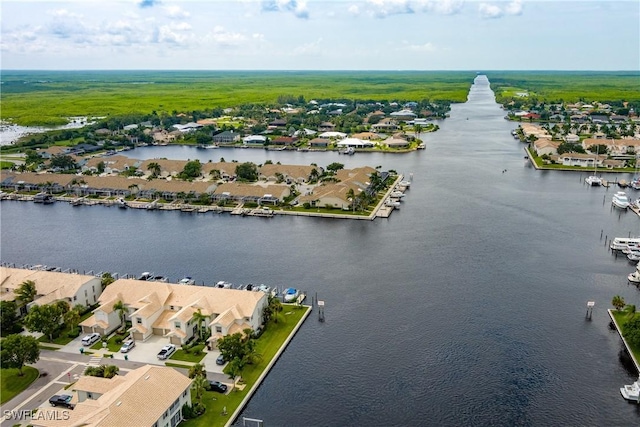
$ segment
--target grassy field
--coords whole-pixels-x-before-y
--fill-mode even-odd
[[[39,371],[35,368],[27,366],[23,366],[23,376],[18,376],[18,369],[0,369],[0,404],[3,404],[8,401],[27,388],[31,383],[37,379],[39,375]]]
[[[292,305],[284,304],[282,313],[278,316],[279,323],[270,322],[262,335],[257,341],[257,352],[262,355],[261,361],[253,365],[247,365],[242,372],[242,377],[246,385],[243,390],[235,389],[226,394],[222,394],[215,392],[206,392],[203,399],[206,410],[205,414],[195,419],[185,421],[181,424],[185,427],[211,427],[224,426],[234,411],[240,404],[260,375],[275,355],[285,340],[309,308],[305,307],[299,308]],[[226,407],[227,415],[222,415],[222,410]]]
[[[134,113],[186,112],[251,103],[275,103],[280,95],[302,96],[306,99],[340,99],[416,101],[422,100],[464,102],[475,73],[469,72],[380,72],[357,72],[337,71],[333,72],[235,71],[77,71],[73,72],[35,71],[3,71],[0,99],[2,106],[2,118],[23,125],[52,125],[66,123],[65,116],[104,116]]]
[[[196,363],[198,363],[205,357],[206,353],[202,352],[203,347],[204,349],[204,344],[201,344],[191,349],[189,353],[186,352],[182,349],[178,349],[170,358],[171,360],[175,360]],[[199,348],[199,352],[195,351]]]
[[[622,330],[622,334],[624,335],[625,327],[625,323],[632,320],[637,317],[640,317],[640,313],[635,313],[633,317],[632,317],[627,313],[623,311],[618,311],[612,310],[613,316],[616,320],[616,321],[620,326]],[[634,358],[640,363],[640,346],[634,345],[629,344]]]
[[[516,92],[528,92],[530,97],[536,96],[540,101],[553,102],[561,101],[568,102],[576,102],[582,100],[589,102],[593,100],[604,102],[612,102],[622,100],[640,102],[640,72],[635,71],[623,72],[608,72],[600,71],[596,72],[582,71],[492,71],[486,73],[498,102],[503,103],[505,99],[518,98]]]

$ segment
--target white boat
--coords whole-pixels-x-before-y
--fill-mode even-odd
[[[168,283],[168,279],[167,277],[158,275],[159,276],[153,276],[150,278],[146,280],[150,281],[159,282],[165,283]]]
[[[150,272],[143,272],[138,278],[138,280],[148,281],[152,279],[154,277],[152,273]]]
[[[640,377],[637,381],[630,385],[626,385],[619,389],[624,399],[633,402],[640,403]]]
[[[631,246],[636,246],[640,245],[640,238],[630,238],[616,237],[611,241],[610,245],[610,249],[615,250],[622,251],[629,248]]]
[[[150,210],[154,210],[159,208],[157,199],[153,201],[149,203],[150,204],[145,205],[145,209]]]
[[[410,187],[411,183],[410,181],[402,181],[398,184],[403,187],[408,187],[406,188]]]
[[[299,292],[297,289],[293,288],[287,288],[286,290],[285,288],[283,299],[284,297],[284,302],[291,302],[295,301],[298,297],[299,296]]]
[[[632,262],[636,262],[636,263],[640,261],[640,252],[638,251],[632,251],[627,254],[627,256],[628,260]]]
[[[401,207],[400,206],[400,202],[389,199],[386,201],[385,202],[385,206],[397,208]]]
[[[55,200],[53,196],[47,193],[39,193],[34,196],[33,201],[36,203],[50,204],[55,202]]]
[[[117,204],[119,208],[126,209],[128,207],[126,201],[122,198],[118,198],[116,201]]]
[[[178,283],[184,285],[193,285],[195,284],[195,280],[189,276],[185,276],[185,277],[181,279]]]
[[[632,273],[628,275],[628,281],[632,283],[640,283],[640,272],[637,271],[637,270]]]
[[[628,254],[632,252],[640,252],[640,245],[631,243],[627,245],[628,246],[624,249],[622,249],[622,251],[624,254]]]
[[[228,282],[223,281],[219,281],[214,287],[226,289],[230,289],[232,288],[232,284]]]
[[[627,209],[630,205],[630,203],[628,198],[625,192],[621,191],[620,192],[616,192],[612,199],[612,205],[617,208],[622,209]]]
[[[591,186],[601,186],[602,184],[602,179],[599,177],[595,175],[592,175],[585,178],[585,183]]]
[[[390,195],[393,198],[402,198],[406,195],[400,191],[392,191]]]

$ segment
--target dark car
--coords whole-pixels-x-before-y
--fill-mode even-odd
[[[223,355],[222,354],[217,357],[216,362],[217,365],[224,365],[226,362]]]
[[[226,393],[227,389],[228,389],[227,385],[224,384],[218,381],[209,381],[209,388],[211,391],[215,391],[221,393]]]
[[[73,409],[73,405],[71,404],[72,396],[68,395],[54,395],[49,399],[49,403],[53,406],[55,407],[60,406],[65,407],[69,409]]]

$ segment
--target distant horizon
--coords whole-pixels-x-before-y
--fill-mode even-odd
[[[619,72],[640,74],[640,69],[620,69],[616,70],[600,69],[484,69],[480,71],[476,69],[400,69],[396,70],[392,69],[132,69],[88,69],[0,69],[0,73],[5,72],[387,72],[391,73],[398,72],[467,72],[481,74],[488,72],[581,72],[608,73],[619,73]]]
[[[423,71],[510,70],[605,71],[634,70],[640,69],[640,2],[621,0],[562,1],[492,0],[125,0],[118,1],[39,0],[3,1],[0,22],[0,44],[3,70],[87,71],[92,70],[251,71]]]

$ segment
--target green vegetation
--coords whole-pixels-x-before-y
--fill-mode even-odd
[[[24,390],[39,377],[39,371],[33,367],[25,366],[23,369],[23,375],[20,377],[18,369],[0,369],[0,403],[3,404],[7,402]]]
[[[112,378],[119,373],[119,367],[114,365],[101,365],[99,366],[89,366],[84,370],[84,375],[91,376],[106,378]]]
[[[636,71],[620,72],[588,71],[498,71],[486,73],[492,88],[496,95],[496,101],[504,105],[510,101],[523,101],[530,104],[535,100],[549,103],[587,101],[597,100],[601,102],[616,105],[624,101],[640,104],[640,73]],[[519,96],[518,93],[528,93],[525,97]]]
[[[175,360],[195,363],[199,363],[204,357],[205,353],[203,352],[204,344],[200,344],[191,348],[187,351],[183,349],[177,349],[174,353],[170,358],[171,360]]]
[[[416,100],[464,102],[474,76],[473,72],[423,71],[389,72],[378,71],[364,72],[335,71],[327,72],[308,71],[288,72],[231,71],[58,71],[3,71],[3,89],[0,95],[4,118],[22,125],[58,125],[66,123],[66,118],[73,116],[114,116],[138,113],[188,111],[230,107],[251,103],[269,104],[284,100],[283,94],[295,94],[294,100],[329,99],[392,101]]]
[[[616,310],[612,311],[613,316],[621,329],[621,333],[627,342],[631,350],[633,356],[638,363],[640,363],[640,313],[636,312],[636,307],[633,305],[626,305],[623,310]]]
[[[231,415],[240,404],[250,389],[256,382],[258,378],[275,355],[278,350],[309,308],[285,304],[284,309],[284,315],[280,317],[280,322],[276,323],[275,319],[269,321],[262,335],[256,341],[255,351],[263,356],[254,364],[247,364],[241,373],[245,386],[242,390],[235,388],[226,394],[209,391],[205,391],[202,397],[202,403],[207,411],[200,417],[186,421],[181,424],[186,427],[210,427],[223,426],[228,422]],[[222,415],[223,407],[227,409],[227,415]],[[196,398],[192,395],[193,401],[196,402]]]
[[[113,334],[107,341],[107,347],[106,347],[109,351],[114,353],[118,353],[122,345],[123,337],[125,336],[118,334]],[[92,345],[90,348],[96,350],[100,350],[104,347],[102,346],[103,341],[101,340]]]
[[[0,341],[0,366],[4,369],[18,369],[18,374],[23,376],[23,366],[28,363],[32,364],[38,361],[40,356],[40,350],[38,346],[38,341],[32,336],[15,334],[7,337]]]

